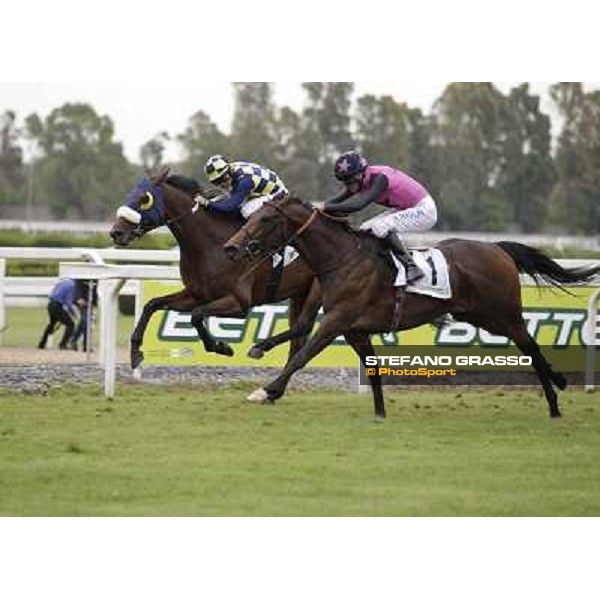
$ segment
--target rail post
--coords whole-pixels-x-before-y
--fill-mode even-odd
[[[587,332],[586,339],[587,337],[586,361],[585,384],[585,392],[593,392],[595,388],[595,374],[596,352],[596,346],[598,345],[597,318],[598,313],[597,306],[600,299],[600,288],[590,298],[588,304],[588,317],[586,322]]]
[[[108,281],[105,289],[107,297],[103,308],[105,312],[104,317],[105,328],[104,333],[106,337],[104,352],[104,382],[105,396],[108,398],[113,398],[115,393],[116,368],[117,334],[118,294],[125,282],[125,279],[118,279],[114,281]]]
[[[136,327],[141,316],[143,311],[144,305],[144,298],[143,296],[144,284],[143,280],[138,280],[136,283],[135,308],[134,319],[134,327]],[[142,380],[142,370],[141,366],[133,370],[133,376],[135,379]]]
[[[5,285],[6,263],[6,258],[0,258],[0,345],[3,345],[3,333],[6,327],[6,320],[5,297]]]

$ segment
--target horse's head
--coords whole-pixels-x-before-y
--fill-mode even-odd
[[[292,241],[294,237],[303,231],[303,223],[307,222],[310,217],[311,207],[300,200],[289,197],[282,200],[276,200],[265,202],[260,210],[254,213],[240,230],[225,243],[224,250],[233,261],[244,257],[250,259],[276,252]]]
[[[118,209],[116,214],[117,218],[110,232],[110,236],[115,244],[119,246],[126,246],[134,239],[140,237],[146,233],[165,224],[167,218],[166,213],[164,192],[162,186],[169,173],[169,168],[165,167],[157,175],[141,179],[127,196],[127,202]]]

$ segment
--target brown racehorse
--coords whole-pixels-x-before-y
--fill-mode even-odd
[[[211,213],[198,205],[192,198],[201,191],[196,181],[180,176],[168,176],[168,169],[164,169],[159,175],[142,179],[128,196],[128,203],[117,212],[118,217],[109,234],[117,246],[127,246],[130,241],[159,226],[167,225],[180,245],[180,271],[184,289],[176,293],[150,300],[145,306],[131,338],[131,364],[133,369],[140,365],[144,357],[141,347],[145,330],[152,315],[158,310],[173,310],[191,313],[191,320],[207,351],[227,356],[234,355],[230,346],[213,338],[203,322],[207,316],[231,317],[244,317],[252,306],[290,298],[289,315],[291,330],[257,344],[250,352],[254,358],[259,358],[263,352],[291,339],[290,356],[294,354],[305,341],[312,328],[320,306],[320,292],[317,281],[306,263],[299,258],[284,268],[279,285],[270,287],[272,268],[264,261],[255,264],[250,268],[232,262],[223,251],[223,245],[243,224],[241,217]]]
[[[600,268],[566,270],[542,253],[527,246],[511,242],[489,243],[461,240],[447,240],[438,245],[447,260],[453,297],[445,300],[407,293],[401,297],[393,286],[395,275],[386,260],[382,242],[374,237],[354,231],[347,225],[297,199],[289,198],[279,202],[268,202],[226,243],[225,250],[234,259],[271,251],[290,241],[316,274],[321,286],[325,316],[318,330],[285,367],[279,376],[254,398],[271,404],[284,393],[290,377],[342,334],[364,363],[366,356],[375,354],[368,334],[415,328],[449,312],[458,319],[511,339],[524,354],[530,356],[548,402],[551,417],[560,417],[557,395],[552,384],[563,390],[567,383],[564,376],[553,371],[536,342],[528,333],[522,314],[519,272],[529,273],[539,283],[538,277],[560,288],[564,284],[591,281]],[[376,416],[384,418],[385,409],[380,376],[370,376]]]

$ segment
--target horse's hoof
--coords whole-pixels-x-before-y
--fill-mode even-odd
[[[566,389],[568,384],[567,380],[565,376],[561,374],[558,374],[555,378],[555,383],[560,390],[564,390]]]
[[[143,352],[138,350],[139,351],[132,351],[131,356],[131,368],[134,370],[139,367],[142,363],[144,359],[144,355]]]
[[[263,358],[265,353],[262,349],[257,346],[253,346],[248,352],[247,356],[253,359],[261,359]]]
[[[385,414],[381,415],[382,414],[376,414],[374,417],[374,422],[377,423],[381,423],[385,422],[386,417]]]
[[[549,414],[551,415],[549,416],[554,419],[561,418],[562,416],[561,412],[559,410],[558,412]]]
[[[234,355],[234,350],[227,344],[223,342],[218,342],[215,347],[214,352],[220,355],[230,357]]]
[[[263,388],[259,388],[251,393],[247,398],[248,401],[254,403],[266,403],[268,400],[268,393]]]

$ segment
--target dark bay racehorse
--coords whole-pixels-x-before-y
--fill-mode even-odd
[[[233,355],[233,350],[226,343],[213,339],[204,322],[206,316],[232,317],[243,318],[252,306],[290,298],[289,315],[291,330],[257,344],[251,351],[251,356],[258,358],[263,352],[291,339],[290,356],[294,354],[305,341],[307,334],[311,331],[320,306],[320,292],[317,280],[305,262],[298,258],[284,269],[277,289],[270,285],[272,271],[270,263],[263,261],[249,267],[232,262],[223,251],[223,245],[242,225],[241,217],[211,213],[200,207],[192,198],[201,191],[196,181],[180,176],[169,176],[169,170],[165,169],[155,177],[142,179],[129,195],[127,204],[117,212],[118,217],[109,234],[117,246],[127,246],[131,240],[162,225],[167,225],[180,245],[180,271],[184,289],[176,293],[150,300],[145,306],[131,338],[131,364],[133,369],[140,365],[144,357],[141,348],[144,333],[152,315],[159,310],[173,310],[191,313],[191,320],[207,351],[227,356]]]
[[[589,282],[600,272],[600,267],[589,269],[565,269],[542,253],[527,246],[511,242],[485,243],[454,239],[437,245],[447,259],[453,298],[446,300],[408,293],[400,295],[394,285],[395,274],[388,264],[381,241],[353,230],[347,225],[297,199],[289,198],[280,202],[268,202],[226,243],[225,250],[233,259],[272,251],[290,241],[314,271],[321,286],[325,316],[318,330],[285,367],[280,375],[254,398],[271,404],[284,393],[290,377],[330,344],[338,335],[343,335],[364,363],[365,356],[375,354],[368,334],[415,328],[449,312],[458,319],[511,339],[523,353],[529,356],[542,385],[552,417],[560,417],[557,396],[552,384],[563,390],[566,386],[566,377],[553,371],[536,342],[529,334],[522,316],[521,292],[519,272],[530,274],[540,285],[538,277],[560,288],[562,284]],[[370,376],[376,416],[385,417],[385,410],[380,375]]]

